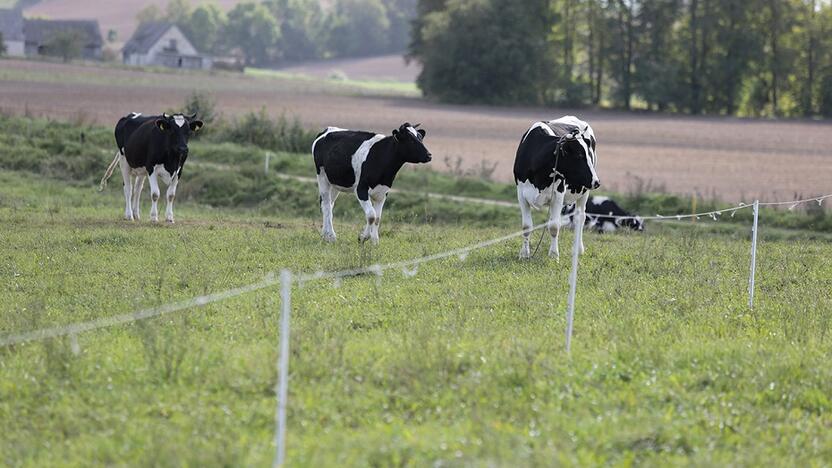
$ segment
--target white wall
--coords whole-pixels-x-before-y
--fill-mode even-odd
[[[4,41],[6,48],[6,56],[19,57],[25,56],[25,46],[23,41]]]

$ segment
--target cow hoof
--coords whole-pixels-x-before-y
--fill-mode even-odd
[[[336,234],[334,233],[324,233],[323,232],[322,237],[325,242],[332,243],[336,242]]]
[[[174,219],[166,219],[166,222],[169,224],[175,224],[175,223]]]
[[[555,259],[558,263],[559,261],[559,253],[558,249],[550,249],[549,253],[549,257]]]
[[[158,223],[159,222],[158,217],[152,217],[151,216],[150,221],[154,223]]]
[[[522,260],[526,260],[531,258],[531,253],[529,248],[527,247],[523,247],[520,252],[519,257]]]

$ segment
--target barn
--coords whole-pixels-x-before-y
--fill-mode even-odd
[[[211,69],[213,61],[211,57],[200,53],[179,27],[174,24],[166,22],[148,22],[140,25],[129,41],[125,45],[123,49],[123,60],[125,64],[136,66],[161,66],[173,68],[194,69]]]
[[[100,31],[99,23],[95,20],[59,20],[31,19],[25,18],[23,26],[25,41],[25,54],[29,56],[50,55],[51,43],[62,34],[69,34],[81,41],[81,57],[90,60],[101,60],[103,41]]]

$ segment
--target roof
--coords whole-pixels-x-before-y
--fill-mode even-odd
[[[85,46],[103,46],[103,41],[98,22],[94,20],[56,20],[34,19],[24,19],[24,33],[27,43],[43,44],[49,41],[55,33],[66,31],[77,31],[83,34],[86,40]]]
[[[18,9],[0,9],[0,33],[2,33],[3,39],[5,41],[24,41],[23,26],[23,19],[22,12]]]
[[[160,40],[163,35],[176,25],[169,22],[146,22],[139,25],[139,26],[130,39],[123,48],[123,52],[127,54],[137,53],[144,54],[148,53],[153,46]]]

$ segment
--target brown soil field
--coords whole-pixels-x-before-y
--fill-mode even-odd
[[[336,59],[315,61],[279,68],[283,72],[301,74],[321,78],[327,78],[336,72],[342,72],[350,79],[377,80],[385,80],[414,83],[422,68],[415,62],[406,63],[402,55],[385,55],[385,56],[351,59]]]
[[[832,193],[832,122],[764,121],[709,117],[688,117],[587,110],[528,108],[506,108],[442,105],[415,98],[387,97],[319,81],[266,78],[227,74],[163,73],[117,68],[6,60],[0,61],[0,111],[111,124],[130,111],[152,113],[177,107],[194,88],[212,93],[226,118],[264,107],[274,115],[283,112],[298,116],[304,124],[317,129],[328,125],[388,132],[404,121],[421,122],[428,131],[427,144],[435,155],[433,167],[445,170],[444,158],[462,158],[465,167],[476,167],[484,161],[498,163],[494,178],[510,182],[515,150],[521,136],[532,122],[573,113],[592,123],[598,138],[599,170],[604,189],[621,192],[646,187],[654,191],[690,194],[732,202],[759,197],[769,200]]]

